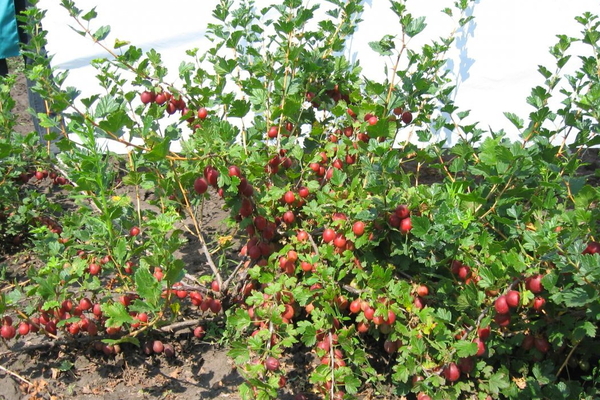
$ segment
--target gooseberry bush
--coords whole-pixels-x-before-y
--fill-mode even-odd
[[[185,316],[194,315],[194,334],[203,338],[209,323],[224,321],[230,354],[245,382],[240,388],[242,398],[276,398],[282,387],[294,389],[298,399],[314,394],[329,399],[352,398],[367,389],[420,399],[487,398],[593,398],[598,395],[598,343],[599,297],[598,188],[579,172],[588,147],[599,143],[598,17],[589,13],[579,17],[581,37],[560,36],[550,51],[557,65],[538,67],[543,79],[527,99],[533,110],[525,120],[509,111],[505,114],[521,133],[519,141],[510,141],[503,131],[487,131],[463,122],[469,113],[452,101],[453,87],[444,56],[453,44],[454,33],[416,49],[409,42],[426,27],[426,18],[412,15],[403,1],[390,1],[390,11],[398,17],[397,29],[371,45],[374,57],[390,57],[379,82],[363,78],[360,66],[344,57],[345,42],[356,30],[363,7],[358,0],[338,1],[308,7],[295,0],[259,9],[250,1],[220,1],[208,30],[211,48],[189,50],[176,82],[169,78],[160,55],[117,39],[113,46],[104,42],[111,28],[94,26],[95,10],[80,10],[71,0],[63,0],[77,31],[107,49],[107,58],[93,61],[103,93],[79,99],[75,88],[64,88],[64,73],[52,77],[41,67],[27,71],[49,103],[49,113],[37,115],[60,153],[55,157],[68,178],[77,213],[63,215],[60,232],[43,226],[32,230],[33,242],[45,265],[29,272],[31,280],[2,297],[3,337],[10,340],[17,333],[11,313],[28,326],[19,335],[38,329],[50,337],[87,335],[100,339],[98,349],[112,355],[124,343],[135,343],[147,353],[169,351],[164,343],[145,339],[155,330],[176,325]],[[213,198],[222,199],[230,235],[220,236],[205,230],[204,205]],[[286,356],[301,350],[314,355],[307,382],[288,381],[293,365]],[[206,260],[204,272],[192,275],[175,252],[190,240]],[[463,0],[443,10],[460,28],[472,21],[466,12],[471,2]],[[117,157],[98,146],[102,137],[130,146],[126,157]],[[49,61],[38,52],[44,42],[44,31],[36,33],[28,51],[43,67]],[[452,147],[434,139],[440,131],[460,138]],[[571,59],[571,44],[583,44],[588,52]],[[30,21],[40,21],[44,12],[34,8],[28,11]],[[574,75],[562,74],[564,66],[579,62]],[[397,140],[398,132],[411,132],[411,140]],[[170,151],[175,140],[181,142],[181,152]],[[151,208],[140,207],[147,193]]]

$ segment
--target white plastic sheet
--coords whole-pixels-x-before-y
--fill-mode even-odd
[[[536,71],[541,63],[554,71],[554,61],[547,50],[557,42],[556,34],[577,36],[582,28],[573,18],[587,11],[598,14],[600,10],[597,0],[514,0],[492,1],[475,1],[467,12],[476,18],[456,33],[456,40],[450,53],[448,65],[457,84],[455,95],[456,105],[462,110],[471,110],[471,116],[464,122],[479,122],[482,129],[505,130],[513,139],[518,137],[517,129],[504,117],[503,112],[512,112],[525,119],[532,110],[525,101],[532,87],[543,84],[543,77]],[[191,48],[209,48],[209,43],[204,36],[208,22],[213,22],[211,12],[218,0],[181,0],[177,3],[154,0],[76,0],[76,5],[86,11],[95,6],[99,16],[90,23],[95,30],[102,25],[111,25],[111,33],[105,43],[112,44],[115,39],[126,40],[145,50],[153,48],[162,54],[164,62],[171,72],[170,79],[176,81],[178,64],[186,58],[185,51]],[[70,27],[78,28],[65,10],[56,1],[40,0],[39,7],[47,10],[44,26],[48,31],[48,52],[53,55],[53,67],[71,70],[66,84],[78,88],[84,97],[102,92],[95,78],[97,72],[90,64],[91,59],[109,56],[100,46],[74,32]],[[378,55],[369,47],[368,42],[379,40],[385,34],[400,35],[397,19],[386,0],[364,0],[365,8],[358,31],[348,45],[347,54],[351,60],[359,60],[368,79],[383,80],[383,63],[391,65],[392,60]],[[451,7],[453,0],[407,0],[407,7],[414,17],[426,16],[427,28],[408,44],[416,49],[433,39],[447,36],[458,26],[456,20],[440,12],[444,7]],[[580,45],[575,45],[570,52],[575,55],[586,50]],[[258,6],[268,4],[271,0],[258,0]],[[111,149],[119,151],[123,150],[111,144]],[[451,144],[457,138],[447,137]]]

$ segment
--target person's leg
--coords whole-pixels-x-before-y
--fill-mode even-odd
[[[17,18],[17,28],[19,36],[19,39],[21,43],[28,43],[28,36],[24,30],[23,27],[24,23],[18,20]],[[25,0],[14,0],[15,9],[15,13],[18,17],[22,12],[26,10],[27,6],[27,1]]]
[[[8,68],[6,59],[0,59],[0,76],[6,76],[8,73]]]

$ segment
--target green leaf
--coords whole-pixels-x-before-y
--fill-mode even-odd
[[[409,378],[412,375],[410,370],[404,365],[399,363],[394,366],[395,370],[393,377],[396,381],[403,382],[407,382]]]
[[[85,37],[86,35],[86,31],[78,30],[71,26],[69,26],[70,28],[81,36]]]
[[[242,384],[239,388],[239,394],[242,400],[249,400],[254,398],[254,392],[252,388],[246,383],[242,383]]]
[[[58,279],[59,279],[57,274],[52,274],[47,276],[41,277],[41,276],[32,278],[39,286],[38,293],[42,298],[46,300],[50,298],[55,296],[55,291],[59,284]]]
[[[577,209],[587,209],[596,199],[597,193],[596,189],[591,186],[586,185],[579,191],[575,197],[575,204],[574,204]]]
[[[195,67],[195,65],[193,63],[182,61],[179,66],[179,72],[180,76],[185,76],[190,74],[190,73],[194,71]]]
[[[161,296],[162,290],[161,284],[156,279],[150,272],[147,268],[139,268],[135,273],[134,279],[139,295],[152,306],[155,307],[158,303]]]
[[[373,270],[368,283],[369,287],[373,289],[378,289],[382,288],[387,285],[391,278],[392,274],[392,268],[384,269],[378,265],[373,266]]]
[[[37,115],[39,122],[40,126],[44,128],[52,128],[58,126],[57,122],[55,120],[44,113],[38,113]]]
[[[221,75],[230,74],[234,71],[237,65],[237,61],[234,59],[229,59],[221,58],[219,57],[214,65],[215,71],[217,73]]]
[[[112,113],[118,110],[120,106],[114,98],[110,96],[102,96],[99,101],[94,114],[98,118],[104,118],[108,116]]]
[[[369,46],[370,46],[372,50],[383,56],[388,56],[393,54],[392,51],[395,47],[394,41],[394,36],[389,35],[385,35],[380,41],[376,42],[369,42]]]
[[[538,65],[538,72],[544,76],[544,78],[549,79],[552,75],[552,74],[547,68],[542,65]]]
[[[262,88],[253,88],[251,92],[250,100],[253,104],[261,106],[265,104],[268,97],[268,95],[266,89]]]
[[[129,45],[130,43],[129,41],[121,40],[117,38],[114,43],[113,47],[114,49],[118,49],[125,46]]]
[[[16,289],[9,291],[3,299],[2,303],[4,304],[15,305],[19,303],[24,297],[24,295],[22,291],[17,288]]]
[[[49,300],[51,301],[47,301],[42,305],[42,309],[46,311],[54,309],[58,309],[60,307],[60,303],[56,300]]]
[[[72,369],[74,365],[75,364],[68,360],[63,360],[59,366],[58,367],[59,370],[63,372],[64,372],[68,371]]]
[[[425,21],[425,17],[419,17],[411,20],[409,24],[405,27],[405,31],[406,35],[410,37],[414,37],[425,29],[426,25]]]
[[[478,352],[478,347],[476,343],[469,341],[463,340],[461,340],[457,342],[454,346],[457,352],[457,356],[461,358],[469,357],[474,355]]]
[[[463,291],[457,300],[457,308],[460,310],[473,310],[477,308],[483,301],[485,297],[484,293],[479,291],[475,285],[466,285]]]
[[[110,33],[111,28],[109,27],[111,26],[102,26],[95,32],[92,35],[96,41],[101,41],[105,39]]]
[[[245,117],[250,110],[251,106],[247,101],[241,100],[238,99],[233,101],[228,110],[228,115],[231,117],[236,117],[240,118]]]
[[[86,21],[90,21],[93,19],[97,17],[96,7],[93,7],[92,9],[85,14],[81,16],[82,19]]]
[[[461,18],[459,21],[459,26],[463,27],[463,26],[467,24],[472,20],[474,19],[474,16],[468,16],[464,18]]]
[[[357,393],[358,392],[358,388],[361,386],[361,382],[358,378],[358,377],[352,374],[347,374],[344,378],[344,383],[346,391],[348,394],[353,395]]]
[[[180,259],[175,259],[168,269],[164,277],[166,281],[171,283],[178,282],[182,279],[185,273],[184,269],[185,263]]]
[[[171,138],[165,137],[163,140],[153,146],[152,150],[144,155],[146,160],[154,162],[163,160],[169,151],[170,147]]]
[[[124,110],[118,110],[108,115],[107,119],[99,122],[100,128],[108,132],[116,134],[119,136],[118,134],[121,129],[126,126],[131,122],[130,118]]]
[[[506,389],[510,386],[510,380],[509,376],[505,373],[500,371],[490,377],[488,384],[491,392],[494,394],[498,395],[501,390]]]
[[[347,174],[341,170],[336,168],[333,168],[333,173],[330,181],[332,185],[337,186],[341,186],[346,182],[347,178]]]
[[[232,315],[227,319],[227,323],[232,326],[240,332],[242,332],[252,322],[248,313],[248,312],[240,308],[238,308],[233,315]]]
[[[583,307],[590,303],[593,299],[597,297],[597,293],[596,295],[591,288],[577,287],[571,289],[566,289],[553,295],[552,297],[554,301],[563,303],[568,307]]]
[[[593,338],[596,336],[597,328],[592,322],[588,321],[580,321],[573,331],[573,337],[574,341],[580,341],[586,336]]]
[[[235,362],[239,364],[247,362],[250,360],[250,353],[246,343],[242,342],[235,342],[231,344],[231,348],[228,352],[227,355],[235,360]]]
[[[412,226],[411,233],[415,235],[416,237],[420,237],[425,236],[428,232],[431,226],[431,222],[427,217],[417,216],[412,216],[411,219]]]
[[[451,311],[442,308],[438,308],[436,311],[436,314],[439,319],[445,322],[451,322],[452,320],[452,315]]]
[[[554,369],[554,364],[549,362],[549,360],[545,361],[547,362],[541,363],[535,363],[532,370],[534,376],[537,380],[539,384],[543,385],[547,384],[554,379],[553,373]]]
[[[403,14],[406,8],[406,7],[403,3],[396,1],[390,1],[391,3],[391,8],[394,13],[399,17],[402,17]]]
[[[521,129],[524,127],[524,121],[515,114],[513,113],[507,112],[503,112],[506,117],[516,128]]]
[[[133,344],[138,347],[140,346],[140,343],[138,338],[128,336],[124,336],[117,339],[112,339],[106,338],[102,340],[102,342],[108,344],[112,345],[124,343],[129,343]]]
[[[0,143],[0,159],[8,157],[11,153],[13,149],[13,148],[10,144]]]
[[[478,269],[478,274],[481,279],[478,283],[478,285],[485,289],[489,288],[495,284],[496,278],[494,274],[491,269],[484,266],[483,266]]]
[[[117,242],[113,249],[113,255],[116,261],[120,264],[124,264],[128,256],[127,247],[127,239],[123,237],[117,238]]]
[[[107,303],[102,305],[101,307],[103,314],[107,316],[106,327],[119,327],[126,323],[130,323],[133,322],[133,317],[129,313],[125,306],[119,302],[113,303]]]

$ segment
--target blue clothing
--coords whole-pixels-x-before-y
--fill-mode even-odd
[[[14,0],[0,0],[0,59],[17,56],[20,54],[19,49],[19,37],[17,27],[17,23],[15,15],[15,9]]]

